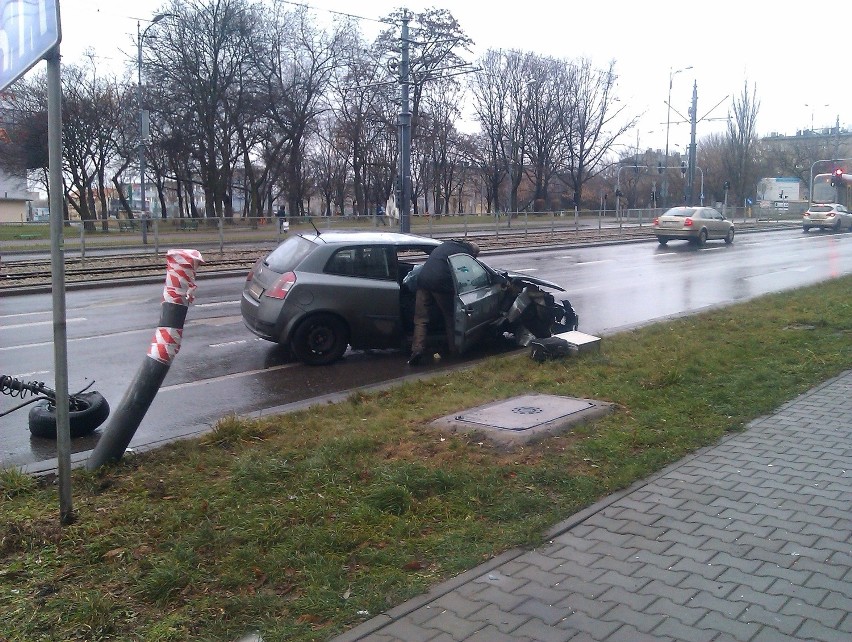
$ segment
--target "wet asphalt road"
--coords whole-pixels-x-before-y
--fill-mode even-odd
[[[663,248],[650,243],[481,256],[489,264],[560,283],[580,317],[580,330],[600,336],[661,319],[744,300],[767,293],[811,284],[852,273],[852,234],[804,233],[796,230],[739,236],[732,246],[712,242],[700,249],[676,241]],[[140,448],[206,430],[224,415],[272,412],[285,406],[326,395],[411,375],[400,352],[348,353],[345,359],[329,367],[313,368],[289,361],[283,350],[248,333],[238,313],[243,277],[201,280],[186,321],[182,346],[159,392],[132,441],[131,448]],[[68,292],[66,299],[70,389],[73,393],[92,381],[115,409],[144,358],[159,317],[163,284]],[[0,314],[0,372],[53,385],[52,315],[50,294],[4,297]],[[0,467],[39,464],[47,468],[55,455],[55,442],[29,436],[26,408],[0,418]],[[78,460],[95,445],[99,433],[71,441]],[[0,396],[0,410],[8,410],[17,400]],[[449,366],[445,364],[416,369],[420,374]]]

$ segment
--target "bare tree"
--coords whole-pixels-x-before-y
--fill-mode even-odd
[[[235,146],[237,119],[233,108],[240,103],[233,99],[252,59],[250,44],[259,18],[256,10],[245,0],[173,0],[167,9],[173,16],[154,25],[157,46],[145,50],[146,59],[145,66],[152,84],[158,84],[172,99],[167,105],[157,105],[160,114],[168,106],[171,117],[177,108],[182,117],[177,120],[197,162],[205,199],[205,208],[207,217],[222,216],[230,209],[234,161],[241,156]]]
[[[573,202],[578,208],[582,200],[583,185],[606,167],[605,159],[614,142],[627,131],[635,126],[636,118],[623,118],[624,106],[619,106],[615,94],[616,76],[613,61],[605,72],[594,68],[590,60],[581,58],[574,66],[575,89],[572,102],[566,104],[562,122],[566,148],[567,164],[563,173],[566,184],[573,190]]]
[[[732,117],[728,123],[724,161],[726,170],[731,179],[731,184],[734,194],[743,199],[753,196],[755,192],[757,179],[754,155],[757,141],[756,128],[757,116],[760,104],[756,97],[756,84],[749,93],[747,80],[739,97],[734,99],[732,103]]]

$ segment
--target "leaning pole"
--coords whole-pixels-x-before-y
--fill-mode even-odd
[[[180,249],[167,251],[167,272],[159,325],[156,330],[147,355],[96,446],[87,460],[86,466],[87,470],[94,470],[106,464],[120,460],[128,446],[158,391],[180,347],[183,328],[189,305],[194,297],[196,268],[204,260],[197,250]]]

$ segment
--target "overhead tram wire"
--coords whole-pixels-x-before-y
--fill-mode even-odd
[[[294,6],[338,15],[358,20],[395,25],[395,21],[386,19],[380,19],[363,16],[314,6],[306,3],[294,2],[291,0],[281,0],[281,3]]]

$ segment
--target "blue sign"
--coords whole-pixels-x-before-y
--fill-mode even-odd
[[[23,75],[61,41],[61,34],[59,14],[59,0],[0,0],[0,91],[4,90]]]

